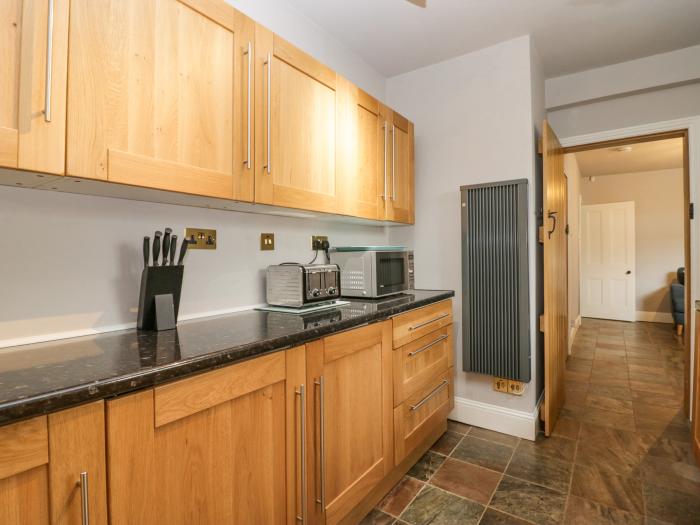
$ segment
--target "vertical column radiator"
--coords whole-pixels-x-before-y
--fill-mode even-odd
[[[495,183],[461,186],[462,265],[463,370],[527,382],[531,379],[530,360],[530,328],[528,260],[528,212],[527,179]]]

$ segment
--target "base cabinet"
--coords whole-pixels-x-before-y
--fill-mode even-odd
[[[107,525],[105,449],[104,403],[101,401],[13,424],[0,428],[0,523],[18,525],[83,525],[83,512],[87,513],[89,523],[95,525]]]

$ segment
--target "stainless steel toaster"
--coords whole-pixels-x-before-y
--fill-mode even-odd
[[[268,305],[294,307],[298,308],[312,303],[337,299],[340,297],[341,288],[340,283],[340,268],[334,264],[327,264],[307,265],[292,263],[268,266],[266,274],[266,296]]]

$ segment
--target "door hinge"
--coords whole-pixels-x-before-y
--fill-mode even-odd
[[[543,314],[539,316],[539,331],[543,333],[545,332],[544,327],[545,321],[544,316]]]
[[[694,203],[690,202],[692,203],[689,203],[689,211],[688,209],[689,215],[689,219],[692,220],[694,219]]]
[[[543,142],[543,137],[539,137],[537,140],[537,153],[542,156],[544,147]]]
[[[538,242],[541,244],[545,243],[544,242],[544,228],[543,226],[539,226],[538,229]]]
[[[565,229],[565,234],[569,236],[570,230],[569,224],[566,224]]]

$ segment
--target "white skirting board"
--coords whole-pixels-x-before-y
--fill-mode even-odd
[[[636,321],[648,322],[667,323],[673,323],[673,318],[671,313],[667,312],[658,312],[636,311]]]
[[[534,441],[539,429],[539,410],[541,399],[532,413],[507,408],[455,396],[455,407],[449,415],[449,419],[471,425],[480,427]]]

